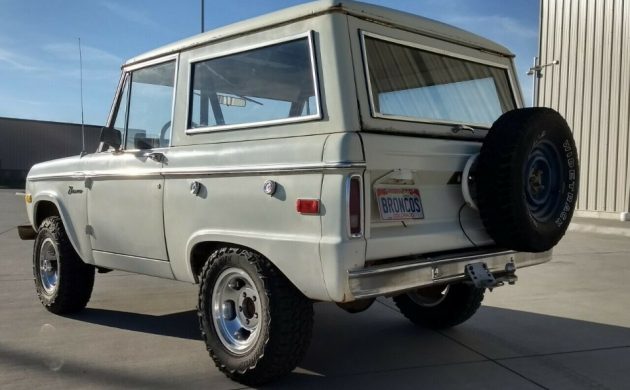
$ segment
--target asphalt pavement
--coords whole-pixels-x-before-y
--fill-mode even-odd
[[[292,374],[268,388],[298,388],[490,389],[630,389],[630,259],[630,237],[572,232],[557,246],[552,262],[518,271],[519,280],[515,286],[502,287],[486,293],[484,305],[471,320],[450,330],[438,332],[415,327],[400,314],[388,299],[379,299],[368,311],[358,314],[349,314],[328,303],[316,303],[314,338],[305,360]],[[32,275],[32,241],[19,241],[15,225],[26,222],[23,199],[14,195],[15,190],[0,190],[0,389],[176,388],[239,389],[244,387],[225,378],[213,365],[199,336],[195,311],[197,287],[189,284],[120,272],[98,274],[92,298],[85,312],[70,316],[56,316],[43,309],[36,297]]]

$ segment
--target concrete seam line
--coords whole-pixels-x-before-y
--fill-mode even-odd
[[[11,228],[2,232],[0,232],[0,235],[4,235],[4,234],[9,232],[15,229],[16,229],[16,227],[12,227],[14,228]]]
[[[543,385],[513,369],[509,367],[479,351],[478,351],[462,342],[440,331],[435,332],[450,340],[471,351],[478,354],[486,359],[491,362],[516,375],[542,389],[546,390],[550,390],[549,388]]]
[[[496,360],[502,361],[520,359],[526,359],[540,357],[545,357],[572,354],[603,351],[622,349],[629,349],[630,345],[625,345],[621,346],[604,347],[587,349],[579,350],[567,351],[546,353],[507,357],[503,358],[499,358]]]
[[[435,332],[457,344],[475,353],[482,357],[488,361],[493,363],[533,384],[543,389],[548,390],[550,389],[528,377],[502,364],[496,360],[480,352],[458,340],[447,335],[440,331],[435,331]],[[397,313],[402,315],[399,311],[389,306],[382,302],[377,299],[376,301],[384,306],[389,309]]]

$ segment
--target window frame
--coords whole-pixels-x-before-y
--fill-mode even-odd
[[[371,117],[381,119],[408,122],[441,125],[449,125],[451,126],[464,125],[486,130],[490,130],[490,126],[483,124],[449,120],[444,120],[429,118],[424,118],[396,115],[383,114],[377,111],[375,105],[367,55],[367,51],[365,39],[367,37],[411,48],[416,49],[443,56],[483,65],[489,66],[503,70],[510,90],[510,94],[514,108],[519,108],[518,104],[519,100],[513,87],[513,82],[509,66],[503,63],[486,60],[466,55],[438,49],[438,48],[406,40],[394,38],[379,34],[359,29],[362,61],[364,71]]]
[[[130,66],[123,69],[121,80],[117,89],[115,104],[112,108],[108,122],[108,127],[112,128],[114,124],[119,111],[126,83],[130,84],[127,91],[128,97],[125,115],[124,130],[121,136],[121,151],[135,152],[147,150],[162,150],[170,148],[172,144],[174,120],[178,81],[179,59],[179,54],[173,54]],[[174,60],[175,66],[173,78],[173,88],[171,106],[171,122],[169,138],[169,144],[163,147],[148,149],[126,149],[126,142],[128,129],[129,109],[131,105],[131,87],[133,72],[143,69],[169,62]]]
[[[188,135],[200,134],[267,126],[321,120],[323,116],[322,111],[321,96],[319,88],[319,82],[315,52],[313,29],[303,33],[266,41],[229,50],[196,57],[190,59],[188,65],[187,95],[186,99],[185,122],[185,134]],[[198,63],[205,61],[229,56],[293,41],[295,41],[307,38],[310,62],[310,69],[313,81],[313,87],[315,95],[315,105],[317,109],[317,113],[303,116],[237,124],[207,126],[196,128],[189,128],[192,108],[193,82],[193,66]]]

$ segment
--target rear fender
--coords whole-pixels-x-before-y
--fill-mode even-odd
[[[196,281],[192,265],[192,254],[196,245],[203,243],[221,243],[221,245],[233,245],[245,247],[253,250],[264,256],[270,261],[307,297],[316,300],[330,300],[324,282],[319,252],[319,237],[274,235],[240,231],[202,230],[193,234],[186,244],[186,262],[179,262],[174,259],[171,264],[176,279],[191,282]]]

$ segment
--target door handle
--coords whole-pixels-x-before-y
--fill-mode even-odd
[[[461,131],[470,131],[474,136],[475,132],[474,128],[466,125],[460,124],[458,124],[452,128],[452,132],[456,134],[457,133]]]
[[[157,162],[162,163],[166,160],[166,158],[164,154],[160,152],[151,152],[143,155],[143,156],[151,159]]]

